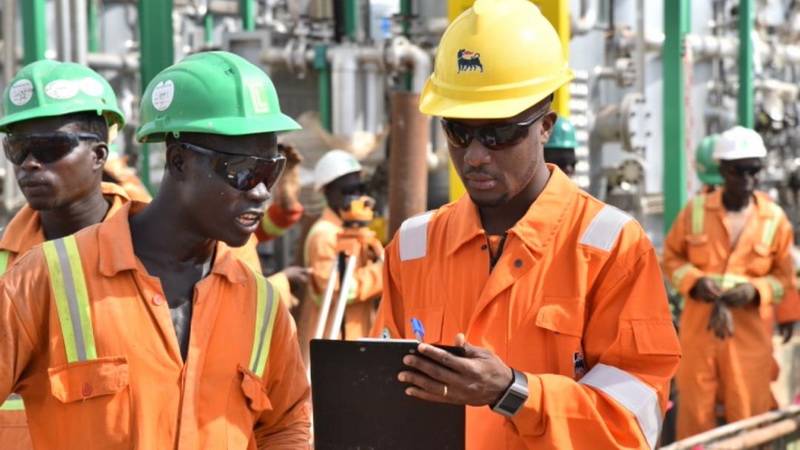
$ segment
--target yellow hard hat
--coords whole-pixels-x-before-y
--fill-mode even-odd
[[[472,7],[456,18],[447,29],[440,42],[436,56],[433,75],[429,78],[423,90],[420,102],[420,111],[426,114],[454,118],[506,118],[516,115],[544,99],[573,78],[574,74],[569,67],[556,31],[536,6],[526,0],[477,0]]]

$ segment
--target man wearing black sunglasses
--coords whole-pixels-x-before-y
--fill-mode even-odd
[[[791,225],[780,207],[765,194],[756,190],[767,152],[762,139],[755,131],[737,126],[721,134],[713,143],[713,157],[718,163],[723,186],[714,192],[696,196],[677,218],[665,241],[664,254],[665,272],[676,290],[687,299],[680,321],[680,336],[684,351],[684,358],[678,373],[677,386],[681,396],[692,400],[678,403],[677,428],[678,439],[703,432],[716,426],[715,401],[718,395],[724,404],[726,420],[732,422],[768,411],[774,406],[769,384],[774,374],[772,339],[774,322],[778,324],[785,343],[792,337],[794,324],[800,317],[800,305],[792,260],[793,234]]]
[[[124,122],[113,91],[107,82],[91,69],[76,64],[51,61],[39,61],[24,67],[10,83],[3,96],[3,116],[0,120],[0,131],[7,133],[3,140],[4,155],[14,165],[14,173],[26,203],[0,234],[0,276],[4,273],[15,261],[33,247],[49,240],[63,237],[100,222],[111,216],[130,200],[117,185],[101,182],[102,172],[108,153],[108,144]],[[31,448],[31,439],[21,401],[17,396],[0,407],[0,447],[11,450]]]
[[[533,3],[523,0],[480,0],[450,24],[438,47],[434,72],[422,92],[420,111],[441,117],[451,158],[468,195],[450,205],[406,220],[386,250],[384,292],[372,335],[425,340],[417,349],[426,358],[408,354],[403,361],[409,368],[397,375],[408,395],[429,401],[466,405],[466,440],[472,448],[584,448],[655,447],[667,401],[669,381],[677,369],[680,352],[655,251],[641,228],[630,216],[585,194],[557,167],[544,163],[543,150],[557,117],[550,109],[554,93],[573,78],[556,32]],[[463,53],[479,54],[482,71],[463,71]],[[429,344],[463,345],[466,357],[456,356]]]
[[[283,170],[284,158],[278,154],[276,132],[300,128],[297,123],[281,112],[274,86],[262,70],[227,51],[195,54],[157,74],[142,95],[139,141],[166,143],[166,166],[161,188],[151,203],[134,216],[128,207],[100,225],[33,250],[7,273],[0,294],[0,331],[0,400],[16,389],[32,408],[31,428],[37,448],[80,448],[90,441],[95,447],[194,448],[305,448],[309,441],[308,387],[291,318],[272,284],[230,250],[245,244],[258,227],[272,188]],[[47,386],[51,395],[32,395],[33,389]]]

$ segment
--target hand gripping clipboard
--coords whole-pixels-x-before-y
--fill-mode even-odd
[[[416,351],[417,341],[392,340],[341,341],[336,340],[312,340],[310,346],[314,435],[315,449],[411,449],[420,450],[465,449],[465,406],[429,402],[407,396],[404,389],[409,385],[397,381],[397,373],[410,369],[402,363],[403,356]],[[441,347],[456,353],[463,353],[463,348]]]

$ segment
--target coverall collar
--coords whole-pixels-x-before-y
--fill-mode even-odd
[[[134,253],[129,221],[129,217],[135,214],[146,205],[138,202],[129,202],[119,212],[105,222],[98,230],[98,245],[103,249],[108,249],[99,253],[99,265],[100,271],[104,276],[113,277],[122,271],[131,270],[137,270],[139,263]],[[210,273],[226,277],[231,283],[239,284],[247,281],[246,271],[241,270],[242,261],[237,261],[229,247],[222,242],[217,242],[215,259]]]
[[[343,220],[335,213],[333,209],[328,206],[326,206],[323,211],[320,219],[328,221],[340,227],[344,226],[343,225]]]
[[[540,255],[556,233],[566,213],[574,201],[577,190],[575,183],[553,164],[546,164],[552,174],[544,189],[530,207],[522,219],[515,224],[509,231],[523,241],[524,245],[531,249],[534,253]],[[454,214],[458,219],[451,222],[448,232],[453,234],[448,247],[448,255],[453,253],[476,237],[485,234],[477,207],[467,195],[465,195],[453,205],[455,209]]]
[[[768,218],[772,216],[772,210],[770,206],[770,202],[768,196],[763,192],[759,191],[755,191],[753,197],[755,211],[759,217]],[[708,210],[720,210],[724,213],[725,209],[722,199],[724,188],[721,188],[707,195],[705,202],[705,208]]]
[[[41,222],[41,216],[39,212],[31,208],[26,204],[22,208],[11,220],[6,229],[0,242],[0,250],[4,250],[21,255],[37,245],[43,243],[46,239]],[[104,182],[101,185],[102,192],[105,198],[112,202],[112,207],[109,211],[109,213],[114,210],[115,203],[123,204],[129,202],[129,198],[124,190],[116,184]]]

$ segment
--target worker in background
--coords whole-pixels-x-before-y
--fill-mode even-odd
[[[711,193],[724,184],[724,180],[719,172],[719,161],[714,159],[714,148],[716,143],[720,138],[721,134],[713,134],[703,138],[697,148],[695,155],[695,168],[698,177],[703,184],[699,194],[707,194]]]
[[[680,349],[671,320],[655,251],[641,227],[630,216],[587,195],[559,169],[544,162],[543,150],[558,117],[550,108],[554,92],[573,78],[556,32],[534,4],[524,0],[479,0],[449,25],[438,47],[434,72],[422,92],[420,111],[441,118],[451,158],[468,194],[456,202],[405,221],[386,250],[384,293],[372,335],[396,338],[422,338],[418,351],[429,358],[408,355],[403,359],[408,369],[397,376],[410,396],[429,401],[466,405],[466,448],[654,448],[658,439],[672,375],[677,371]],[[463,345],[467,356],[459,357],[428,344]],[[417,334],[411,320],[423,324]]]
[[[547,142],[544,146],[544,159],[546,163],[554,164],[562,170],[568,177],[572,177],[575,173],[575,169],[577,161],[575,150],[577,146],[577,141],[575,129],[571,122],[563,117],[559,116],[556,121],[551,134]]]
[[[678,393],[684,401],[678,403],[677,434],[678,440],[716,427],[715,407],[719,389],[727,422],[738,421],[770,410],[773,402],[769,384],[772,377],[772,327],[765,326],[764,317],[774,314],[786,339],[791,336],[794,322],[800,318],[799,300],[791,253],[793,238],[791,226],[782,209],[765,194],[756,190],[766,151],[762,139],[754,130],[735,127],[723,133],[715,143],[713,157],[720,162],[719,171],[725,183],[716,191],[695,197],[678,216],[665,240],[663,263],[667,277],[678,292],[687,300],[680,322],[680,338],[684,354],[677,378]]]
[[[277,132],[299,128],[295,121],[282,114],[272,82],[259,68],[226,51],[194,54],[156,75],[143,94],[138,140],[148,142],[166,141],[166,167],[160,190],[152,202],[135,215],[129,205],[101,224],[33,249],[6,272],[0,291],[0,400],[17,391],[26,403],[33,440],[37,448],[204,448],[306,448],[309,441],[308,387],[290,317],[268,280],[233,255],[229,246],[243,246],[259,225],[272,186],[283,171],[284,158],[277,153]]]
[[[6,228],[0,231],[0,276],[24,253],[47,240],[61,238],[109,218],[129,201],[124,191],[113,184],[101,182],[103,166],[108,156],[108,146],[124,122],[113,91],[105,79],[89,68],[76,64],[44,60],[27,65],[11,80],[3,95],[3,116],[0,120],[0,131],[7,134],[3,143],[6,159],[14,166],[14,174],[27,203],[12,219]],[[21,399],[15,393],[0,409],[0,448],[12,450],[33,448]],[[43,388],[36,395],[49,394],[49,388]]]
[[[358,198],[367,194],[365,185],[361,178],[362,166],[354,156],[343,150],[332,150],[324,154],[315,165],[314,174],[314,188],[325,196],[326,206],[321,216],[310,228],[304,243],[304,263],[312,271],[308,297],[315,306],[306,308],[307,312],[301,320],[304,331],[301,336],[301,345],[304,355],[304,360],[308,362],[308,344],[318,319],[317,315],[333,266],[339,256],[339,240],[344,230],[343,210],[346,206],[347,199]],[[368,336],[375,316],[375,305],[373,301],[382,295],[382,265],[383,247],[377,239],[368,239],[363,242],[368,248],[371,258],[361,258],[354,272],[350,291],[347,296],[348,305],[345,310],[343,339],[353,340]]]

